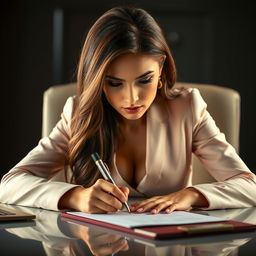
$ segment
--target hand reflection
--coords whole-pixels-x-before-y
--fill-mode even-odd
[[[100,231],[94,228],[92,228],[85,226],[79,225],[75,225],[75,227],[73,227],[71,231],[73,235],[82,240],[86,243],[93,255],[98,256],[102,256],[114,254],[121,251],[127,251],[129,248],[127,240],[123,237],[119,235],[115,234],[109,234],[105,232]]]

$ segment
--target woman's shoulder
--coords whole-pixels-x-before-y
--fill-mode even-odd
[[[187,88],[181,87],[183,88],[175,88],[170,91],[170,96],[168,100],[166,100],[167,105],[170,107],[172,107],[177,106],[186,108],[187,107],[191,107],[199,105],[205,105],[205,103],[200,93],[199,89],[195,88]]]
[[[70,120],[72,117],[77,104],[77,96],[73,95],[75,96],[72,96],[68,97],[64,105],[63,110],[63,114],[66,118]]]
[[[179,88],[174,88],[171,90],[170,91],[170,96],[171,94],[170,100],[182,101],[190,100],[191,98],[200,97],[201,97],[200,92],[198,88],[194,88],[190,87],[189,88],[183,87],[177,87]]]
[[[205,110],[207,106],[200,93],[199,89],[195,88],[175,88],[170,91],[170,97],[167,99],[160,99],[154,108],[158,110],[158,114],[162,119],[167,120],[174,119],[172,118],[182,119],[186,118],[191,119],[197,119]]]

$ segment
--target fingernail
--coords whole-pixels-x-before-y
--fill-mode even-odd
[[[143,208],[140,208],[136,211],[138,212],[142,212],[143,210]]]
[[[122,202],[126,202],[126,198],[124,197],[122,197],[121,200]]]
[[[155,210],[154,208],[151,212],[152,214],[156,214],[157,212],[156,208]]]
[[[166,209],[165,213],[166,211],[166,213],[170,213],[170,209]]]

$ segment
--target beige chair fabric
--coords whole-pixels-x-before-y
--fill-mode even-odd
[[[240,115],[240,96],[238,92],[232,89],[227,88],[214,85],[190,83],[180,83],[176,83],[175,87],[189,87],[198,88],[201,94],[208,106],[208,110],[215,120],[217,125],[223,133],[225,133],[227,141],[234,146],[234,147],[238,152],[239,148]],[[63,107],[68,97],[76,94],[76,87],[74,83],[70,83],[72,84],[56,85],[51,87],[44,92],[43,103],[42,137],[47,136],[51,131],[60,118]],[[200,162],[199,162],[196,157],[193,160],[193,169],[194,169],[192,181],[195,184],[214,181],[212,177],[206,172]]]

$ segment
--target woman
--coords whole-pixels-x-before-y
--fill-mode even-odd
[[[172,90],[176,77],[175,65],[162,31],[152,17],[142,9],[119,7],[108,11],[99,18],[89,31],[83,47],[78,68],[77,82],[78,96],[69,98],[64,107],[62,118],[48,137],[42,139],[37,146],[17,165],[3,177],[0,189],[0,202],[18,204],[56,210],[68,208],[91,213],[99,213],[114,212],[121,209],[124,202],[128,200],[128,196],[138,196],[149,197],[148,199],[131,205],[131,210],[135,212],[149,211],[155,214],[161,211],[169,213],[175,210],[187,210],[193,207],[209,209],[224,208],[247,207],[256,205],[255,193],[256,189],[256,179],[236,153],[233,147],[227,143],[207,111],[205,103],[196,89]],[[191,186],[191,163],[192,153],[196,154],[212,175],[219,182]],[[102,179],[91,157],[96,151],[108,165],[117,187]]]

